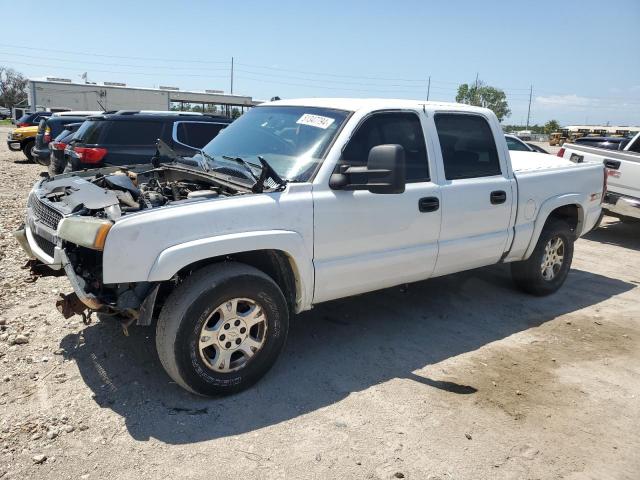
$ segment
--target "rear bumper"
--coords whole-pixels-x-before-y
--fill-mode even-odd
[[[50,159],[51,152],[48,146],[46,147],[40,147],[42,148],[35,147],[33,150],[33,154],[42,162],[48,163]]]
[[[627,217],[640,219],[640,199],[632,197],[621,195],[611,192],[607,192],[602,206],[606,213],[615,216]]]

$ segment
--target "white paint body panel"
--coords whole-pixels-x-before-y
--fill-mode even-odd
[[[624,151],[616,151],[580,145],[568,144],[564,144],[564,159],[571,159],[572,155],[582,156],[585,163],[602,163],[606,160],[620,161],[620,167],[616,170],[609,173],[607,184],[607,190],[614,193],[638,199],[640,199],[640,152],[640,132],[625,146]]]
[[[577,165],[559,158],[528,152],[509,152],[498,121],[489,110],[464,105],[381,99],[305,99],[273,102],[278,105],[321,106],[346,110],[353,112],[333,144],[311,183],[290,184],[283,192],[229,197],[176,206],[165,207],[126,216],[116,222],[108,235],[104,251],[104,282],[115,283],[168,280],[183,267],[200,260],[249,250],[272,249],[284,251],[290,257],[299,285],[297,311],[311,308],[312,304],[346,296],[499,262],[524,259],[530,254],[548,214],[557,206],[576,204],[581,212],[580,235],[591,229],[600,212],[600,198],[591,198],[602,191],[602,168],[595,165]],[[409,110],[419,115],[425,133],[431,180],[426,182],[407,184],[404,194],[378,195],[365,191],[334,191],[329,186],[329,180],[344,147],[362,118],[378,110]],[[483,116],[489,121],[499,152],[502,174],[494,177],[446,181],[433,115],[437,112],[465,112]],[[424,197],[438,197],[441,207],[435,212],[419,212],[418,200]],[[492,205],[488,198],[493,190],[505,190],[508,199],[502,205]]]

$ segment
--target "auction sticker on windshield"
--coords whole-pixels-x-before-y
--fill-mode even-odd
[[[317,128],[326,129],[334,123],[335,119],[319,115],[309,114],[304,114],[298,119],[296,123],[304,125],[312,126]]]

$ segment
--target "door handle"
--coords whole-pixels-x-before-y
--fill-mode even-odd
[[[495,191],[491,192],[490,197],[491,204],[500,204],[505,203],[507,197],[505,191],[498,190],[500,191]]]
[[[617,170],[620,168],[621,162],[619,161],[609,159],[605,159],[604,162],[603,162],[606,168],[611,169]]]
[[[420,212],[431,212],[439,210],[439,199],[436,197],[425,197],[420,199],[418,204]]]

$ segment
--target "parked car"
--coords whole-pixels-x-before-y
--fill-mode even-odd
[[[598,148],[602,148],[610,150],[623,150],[625,146],[629,143],[631,139],[627,137],[614,137],[592,136],[594,137],[584,136],[586,137],[579,138],[574,141],[575,144],[594,147]]]
[[[565,143],[557,155],[576,163],[591,163],[604,164],[608,173],[608,183],[603,205],[603,210],[605,214],[616,217],[625,222],[637,222],[640,218],[640,133],[637,133],[625,146],[622,151],[617,151],[575,143],[571,144]]]
[[[52,176],[62,172],[64,169],[65,162],[64,155],[64,151],[75,133],[83,123],[79,122],[80,123],[73,123],[65,125],[64,130],[57,135],[48,145],[50,152],[49,174]]]
[[[67,161],[67,170],[71,171],[104,166],[118,166],[148,163],[155,153],[157,140],[161,139],[182,156],[193,156],[233,120],[225,117],[176,112],[167,112],[123,111],[117,113],[88,117],[85,123],[77,132],[65,151],[65,157]]]
[[[4,120],[11,117],[11,110],[5,107],[0,107],[0,120]]]
[[[41,165],[49,165],[50,159],[50,155],[49,142],[63,131],[67,124],[82,122],[90,115],[94,115],[101,112],[66,112],[63,114],[56,114],[40,121],[35,139],[35,143],[32,152],[34,160]]]
[[[40,180],[30,193],[26,226],[15,233],[28,255],[66,273],[75,292],[57,303],[66,317],[89,309],[114,315],[124,326],[157,324],[156,346],[162,365],[179,386],[202,395],[228,394],[244,389],[262,377],[283,350],[291,314],[310,309],[314,304],[501,262],[509,262],[515,283],[526,292],[543,296],[557,291],[566,279],[572,260],[574,241],[591,229],[600,215],[605,167],[595,164],[577,164],[552,156],[529,152],[509,152],[497,118],[490,110],[466,105],[380,99],[306,99],[269,102],[251,109],[201,150],[207,163],[197,167],[175,161],[161,165],[95,169]]]
[[[43,112],[28,112],[16,120],[15,124],[17,128],[34,126],[38,126],[41,119],[50,117],[54,113],[50,112],[41,111]]]
[[[27,159],[28,161],[33,161],[33,149],[35,145],[35,137],[38,130],[38,126],[27,126],[14,129],[13,131],[9,132],[7,139],[7,146],[12,151],[22,151]]]
[[[514,135],[509,134],[505,134],[505,138],[509,151],[525,151],[543,153],[547,154],[550,153],[538,146],[534,144],[527,142],[522,141],[521,139]]]

